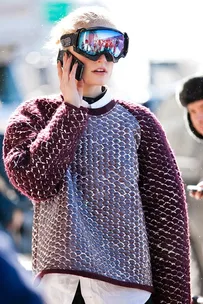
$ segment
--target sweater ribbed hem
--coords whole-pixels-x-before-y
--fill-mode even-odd
[[[37,285],[38,285],[40,281],[43,277],[44,275],[52,273],[57,273],[73,275],[80,276],[92,279],[96,279],[102,281],[112,284],[124,287],[133,288],[139,289],[151,292],[151,294],[154,290],[152,286],[139,284],[139,283],[132,282],[128,282],[120,281],[116,279],[111,278],[101,275],[95,273],[91,273],[84,271],[73,270],[65,269],[46,269],[37,274],[34,280],[34,284]]]

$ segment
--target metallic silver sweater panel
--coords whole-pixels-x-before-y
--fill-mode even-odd
[[[120,105],[118,104],[109,112],[102,115],[89,117],[87,126],[79,142],[73,161],[67,171],[66,180],[60,192],[48,207],[47,202],[35,205],[41,215],[38,219],[38,236],[40,240],[37,250],[38,257],[35,257],[38,262],[36,266],[37,273],[45,269],[68,269],[73,271],[89,273],[124,282],[134,283],[139,285],[152,286],[152,280],[150,259],[144,215],[138,187],[139,171],[137,152],[139,145],[141,134],[139,125],[135,117]],[[46,236],[42,231],[47,231]]]

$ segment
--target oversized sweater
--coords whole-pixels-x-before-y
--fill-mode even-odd
[[[191,302],[190,289],[188,218],[183,183],[172,151],[161,126],[153,114],[143,106],[117,100],[110,100],[106,106],[98,109],[78,108],[64,102],[62,96],[52,98],[47,97],[26,101],[16,109],[9,121],[4,138],[4,161],[6,170],[12,184],[20,191],[32,200],[34,205],[33,238],[33,270],[38,277],[51,272],[73,274],[106,281],[117,285],[153,291],[153,300],[155,304],[187,304]]]

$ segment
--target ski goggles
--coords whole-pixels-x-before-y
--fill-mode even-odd
[[[119,59],[126,56],[128,49],[129,39],[127,33],[123,33],[115,29],[103,27],[92,27],[87,29],[83,28],[77,30],[75,33],[65,34],[61,36],[60,41],[63,48],[66,48],[70,46],[73,46],[74,51],[89,59],[94,61],[98,60],[103,53],[108,61],[118,62]]]

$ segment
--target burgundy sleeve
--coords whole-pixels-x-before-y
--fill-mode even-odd
[[[63,102],[56,106],[55,102],[44,100],[34,100],[26,103],[18,108],[12,116],[9,121],[4,137],[3,155],[6,172],[12,184],[20,191],[31,199],[36,201],[45,200],[54,195],[58,192],[60,185],[68,166],[72,159],[80,137],[87,121],[87,110],[83,108],[77,108]]]
[[[187,206],[183,182],[172,150],[169,144],[164,131],[156,117],[147,109],[140,107],[135,112],[141,128],[141,142],[138,152],[140,171],[139,185],[146,218],[146,223],[149,241],[152,266],[153,281],[155,290],[153,297],[153,303],[156,304],[162,303],[166,304],[187,304],[191,303],[190,274],[189,234]]]

